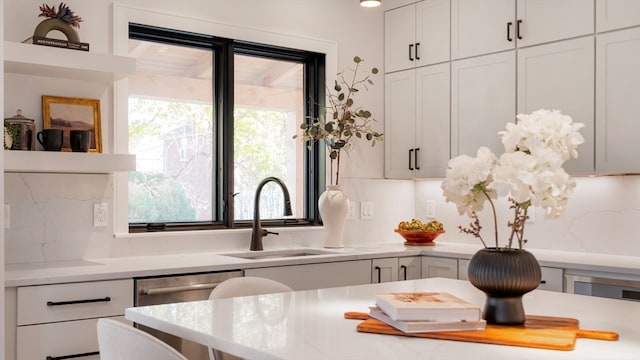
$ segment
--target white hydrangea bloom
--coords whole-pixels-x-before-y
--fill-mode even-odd
[[[585,141],[579,131],[585,124],[573,123],[571,117],[564,115],[558,110],[551,111],[542,109],[528,114],[517,115],[517,123],[508,123],[505,130],[500,132],[505,151],[499,159],[486,147],[479,147],[476,158],[464,155],[451,159],[442,188],[446,201],[455,203],[460,214],[470,215],[483,209],[484,203],[499,196],[507,196],[513,199],[516,217],[526,216],[526,209],[530,206],[539,206],[544,209],[546,218],[557,218],[565,209],[568,199],[575,187],[575,181],[571,179],[562,167],[564,162],[578,156],[577,147]],[[518,243],[522,247],[524,226],[516,228],[512,221],[508,225],[518,232]],[[475,228],[467,231],[482,239]],[[513,232],[508,244],[510,248],[513,237]],[[496,247],[498,242],[496,231]]]
[[[479,187],[485,187],[488,195],[493,198],[497,198],[497,194],[490,187],[492,180],[492,171],[497,159],[488,147],[480,147],[475,158],[465,155],[459,156],[450,160],[445,179],[441,185],[446,201],[455,203],[460,214],[466,213],[470,215],[474,211],[478,211],[482,210],[485,202],[487,200],[486,195],[481,192]]]
[[[498,132],[502,136],[502,140],[506,152],[523,151],[534,154],[539,151],[548,150],[556,152],[563,161],[578,157],[577,146],[584,143],[584,139],[578,131],[585,126],[581,123],[573,123],[571,117],[563,114],[558,110],[551,111],[542,109],[529,114],[518,114],[518,124],[508,123],[505,131]]]

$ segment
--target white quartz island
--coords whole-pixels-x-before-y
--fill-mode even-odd
[[[384,291],[446,291],[481,306],[484,302],[484,294],[465,281],[436,278],[305,291],[289,293],[130,308],[126,310],[126,319],[201,343],[249,359],[323,359],[330,360],[385,359],[547,359],[640,359],[640,302],[616,300],[536,290],[526,295],[524,303],[528,314],[579,318],[581,329],[616,331],[620,336],[618,341],[577,339],[575,349],[571,351],[550,350],[382,335],[356,332],[358,321],[344,319],[343,314],[348,311],[366,312],[373,303],[375,294]]]

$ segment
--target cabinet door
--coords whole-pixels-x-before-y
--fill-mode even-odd
[[[450,59],[450,5],[449,0],[426,0],[415,4],[416,28],[416,50],[415,55],[416,59],[415,66],[422,66],[447,61]]]
[[[596,81],[598,85],[596,95],[596,172],[601,173],[637,173],[640,169],[640,143],[637,136],[640,131],[640,103],[638,96],[640,92],[640,28],[624,30],[598,35],[596,47]]]
[[[451,157],[463,154],[475,156],[479,146],[487,146],[498,155],[505,151],[497,131],[504,130],[506,123],[515,121],[515,90],[516,84],[515,51],[501,53],[452,62],[451,75],[452,79],[451,140]]]
[[[521,47],[580,36],[594,33],[594,0],[517,0],[517,45]]]
[[[563,273],[563,269],[559,268],[541,267],[541,271],[542,275],[541,282],[538,289],[543,290],[559,292],[563,292],[563,284],[564,280]]]
[[[415,111],[416,107],[415,88],[415,70],[406,70],[399,72],[385,75],[385,170],[385,176],[391,178],[409,178],[413,176],[414,168],[414,156],[413,152],[415,141]]]
[[[636,0],[596,0],[596,31],[599,32],[624,28],[633,26],[640,25],[640,1]]]
[[[422,278],[422,264],[421,266],[422,261],[420,256],[414,256],[410,257],[402,257],[398,258],[398,263],[399,269],[398,280],[405,280],[418,279]]]
[[[295,290],[306,290],[342,286],[366,284],[370,283],[371,275],[371,260],[359,260],[357,261],[349,261],[311,264],[248,269],[245,270],[245,276],[253,276],[269,278],[283,283]]]
[[[471,260],[465,259],[458,259],[458,279],[463,280],[468,280],[468,268],[470,261]]]
[[[518,113],[529,113],[541,108],[561,110],[563,114],[571,116],[573,121],[585,124],[584,128],[580,131],[586,142],[579,147],[579,158],[568,161],[565,168],[571,174],[588,174],[593,173],[594,167],[594,90],[594,36],[585,37],[517,50],[518,64]]]
[[[373,259],[371,269],[371,283],[381,283],[385,282],[398,281],[398,258],[382,258],[380,259]]]
[[[516,4],[514,0],[451,0],[451,59],[457,59],[511,49],[515,48],[515,26]]]
[[[446,258],[423,256],[422,259],[422,277],[424,278],[441,277],[445,278],[458,279],[458,260],[453,258]]]
[[[415,145],[415,174],[419,177],[444,177],[450,155],[450,63],[436,65],[428,66],[416,69],[416,117],[415,132],[416,136]]]
[[[384,45],[385,51],[385,73],[412,68],[415,66],[414,54],[415,40],[415,5],[411,5],[387,11],[384,16],[385,23],[384,24],[385,41]]]

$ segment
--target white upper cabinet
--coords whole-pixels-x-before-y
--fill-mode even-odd
[[[450,11],[449,0],[425,0],[420,2],[385,12],[385,72],[387,73],[417,67],[449,60],[449,23]]]
[[[598,35],[596,46],[596,82],[598,86],[596,92],[596,172],[601,173],[640,173],[640,143],[638,139],[640,128],[640,27]]]
[[[506,123],[515,121],[516,101],[516,55],[514,50],[500,53],[456,61],[452,61],[451,74],[451,157],[464,154],[472,156],[476,156],[477,149],[481,146],[487,146],[496,154],[501,154],[504,150],[498,131],[504,130]]]
[[[640,1],[636,0],[596,0],[596,31],[600,32],[640,25]]]
[[[451,0],[451,59],[457,59],[496,52],[527,46],[575,37],[592,33],[594,29],[594,4],[592,0]]]
[[[536,46],[518,50],[517,56],[518,70],[517,113],[529,113],[541,108],[562,110],[563,114],[571,116],[574,121],[584,123],[585,127],[580,132],[587,141],[579,147],[579,158],[568,161],[565,169],[572,174],[588,174],[594,171],[594,108],[594,36],[589,36],[540,46]]]
[[[448,62],[389,74],[385,75],[385,151],[386,155],[385,168],[385,176],[389,178],[403,178],[444,176],[449,156],[449,138],[450,109],[449,102],[450,72]]]
[[[515,48],[515,29],[514,18],[516,13],[515,0],[451,0],[451,59],[457,59],[511,49]]]
[[[576,37],[594,33],[594,5],[593,0],[517,0],[516,35],[518,47],[527,46]]]

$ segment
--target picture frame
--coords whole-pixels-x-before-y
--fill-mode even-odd
[[[92,131],[91,142],[89,152],[101,153],[102,149],[100,107],[100,100],[94,99],[66,97],[42,95],[43,129],[59,129],[63,130],[63,144],[62,151],[71,151],[69,140],[71,130],[88,130]]]

